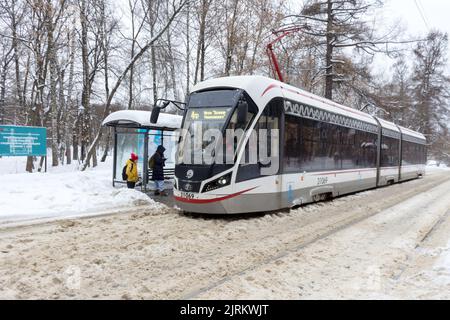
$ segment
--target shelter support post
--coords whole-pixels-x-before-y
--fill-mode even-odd
[[[148,168],[149,150],[148,146],[149,142],[149,130],[147,129],[144,136],[144,150],[143,169],[143,187],[144,191],[147,191],[148,179],[148,172],[149,166]]]
[[[113,160],[113,177],[112,181],[113,183],[113,187],[115,187],[115,182],[117,170],[117,146],[118,142],[117,135],[117,130],[115,126],[114,129],[114,143]]]

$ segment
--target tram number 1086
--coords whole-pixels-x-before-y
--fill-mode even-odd
[[[319,177],[318,180],[317,185],[319,186],[328,184],[328,177]]]
[[[185,192],[181,192],[181,197],[187,199],[191,200],[194,199],[194,195],[193,193]]]

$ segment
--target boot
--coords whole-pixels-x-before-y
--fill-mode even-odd
[[[157,189],[154,193],[155,196],[159,196],[160,194],[160,193]]]

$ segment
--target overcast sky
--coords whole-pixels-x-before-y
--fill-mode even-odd
[[[400,18],[405,24],[408,31],[414,34],[420,33],[425,34],[431,28],[435,28],[450,33],[449,13],[450,13],[450,0],[386,0],[385,9],[386,16],[394,18]]]
[[[427,34],[430,29],[437,29],[446,32],[450,35],[450,0],[386,0],[383,10],[384,16],[388,19],[390,23],[400,20],[405,28],[406,33],[412,37],[423,36]],[[450,72],[450,64],[446,67],[449,74]],[[449,63],[450,61],[450,49],[448,53]]]
[[[376,26],[379,35],[382,35],[384,30],[390,30],[392,26],[400,25],[405,32],[402,38],[403,40],[423,38],[430,30],[437,29],[450,34],[450,0],[383,0],[383,7],[376,12],[376,20],[380,25]],[[375,56],[374,71],[379,74],[389,77],[391,73],[392,60],[381,54]],[[289,0],[291,3],[291,8],[294,12],[300,10],[305,0]],[[446,68],[447,74],[450,74],[450,50],[448,50],[448,63]],[[410,44],[410,49],[414,48],[414,44]]]
[[[450,35],[450,0],[385,0],[384,5],[377,20],[386,22],[386,26],[380,26],[380,31],[385,27],[390,26],[399,22],[405,30],[405,39],[417,39],[425,36],[431,29],[437,29],[446,32]],[[390,66],[393,61],[382,56],[378,56],[374,65],[376,73],[389,76],[391,72]],[[450,74],[450,49],[448,52],[447,74]]]

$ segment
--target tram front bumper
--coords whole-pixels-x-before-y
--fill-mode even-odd
[[[222,203],[200,204],[196,204],[183,202],[178,200],[174,200],[176,201],[177,208],[178,207],[184,211],[187,212],[199,213],[204,214],[218,214],[216,215],[225,214],[230,214],[233,212],[230,212],[224,207]]]
[[[182,192],[178,190],[174,190],[174,196],[177,206],[183,210],[189,212],[209,214],[235,214],[244,213],[252,209],[247,206],[248,195],[245,193],[251,190],[246,190],[235,193],[213,194],[207,195],[203,194]]]

